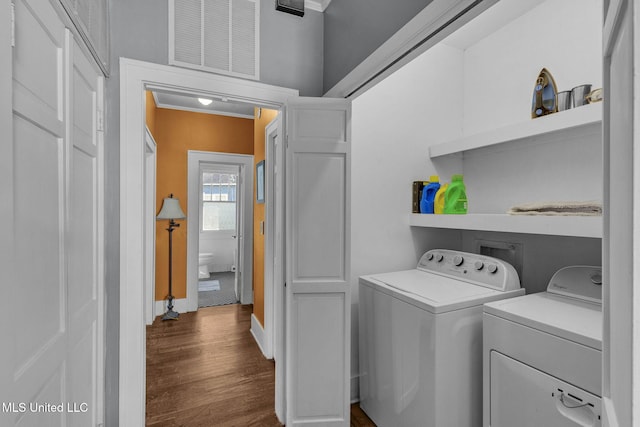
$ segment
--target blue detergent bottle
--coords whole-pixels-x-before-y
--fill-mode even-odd
[[[436,194],[440,187],[439,179],[440,178],[436,175],[430,177],[428,185],[424,187],[420,204],[420,212],[423,213],[434,214],[434,202]]]

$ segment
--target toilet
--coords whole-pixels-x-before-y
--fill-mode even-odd
[[[209,265],[213,263],[214,258],[212,253],[199,253],[199,262],[198,275],[199,279],[205,279],[210,277]]]

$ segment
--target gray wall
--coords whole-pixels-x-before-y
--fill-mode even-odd
[[[324,61],[323,94],[328,91],[389,38],[429,4],[433,0],[405,0],[398,2],[383,0],[333,0],[325,11],[324,24]]]
[[[159,5],[157,0],[137,0],[132,2],[114,1],[110,2],[111,45],[111,73],[106,82],[105,176],[106,185],[105,198],[106,210],[105,219],[106,231],[105,235],[106,255],[105,287],[106,293],[106,397],[105,426],[118,426],[119,329],[119,301],[120,295],[119,272],[119,232],[120,228],[119,219],[120,152],[119,147],[119,87],[120,83],[119,68],[119,56],[133,58],[150,62],[167,64],[168,46],[167,40],[168,20],[166,1]]]
[[[261,0],[261,36],[260,45],[261,49],[260,80],[265,83],[299,90],[301,96],[323,96],[323,32],[324,18],[323,13],[307,10],[303,18],[275,10],[275,2],[270,0]]]
[[[105,426],[118,426],[119,324],[119,302],[120,294],[119,271],[119,200],[120,172],[119,131],[119,87],[120,83],[119,68],[119,58],[123,57],[168,65],[168,6],[166,0],[148,0],[122,1],[109,1],[111,49],[110,55],[111,63],[110,77],[106,81],[105,177],[106,184],[105,199],[105,227],[106,264],[105,279],[106,303],[106,403]],[[298,89],[301,95],[318,96],[322,94],[322,47],[323,15],[319,12],[307,12],[303,18],[275,11],[274,3],[270,1],[261,1],[261,81],[269,84]]]

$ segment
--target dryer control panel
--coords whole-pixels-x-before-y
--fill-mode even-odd
[[[568,266],[557,271],[552,277],[547,288],[547,292],[579,299],[592,302],[598,304],[602,304],[602,268],[599,266]]]
[[[499,259],[483,255],[443,249],[435,249],[427,252],[421,257],[417,267],[420,270],[445,276],[501,291],[508,291],[521,288],[517,272],[511,264]]]

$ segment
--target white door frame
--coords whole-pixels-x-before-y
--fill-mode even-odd
[[[239,261],[236,274],[240,274],[241,283],[239,299],[242,304],[252,303],[253,297],[252,287],[253,255],[253,171],[254,159],[253,155],[233,154],[188,150],[188,203],[187,226],[187,310],[192,311],[198,310],[198,264],[200,221],[200,196],[199,198],[201,164],[220,164],[237,165],[240,169],[240,188],[238,202],[238,206],[240,213],[237,234],[238,255]]]
[[[265,131],[265,190],[265,244],[264,255],[265,259],[264,284],[264,345],[263,349],[265,357],[277,360],[276,339],[276,325],[282,325],[283,308],[281,303],[283,296],[282,284],[284,283],[282,261],[283,263],[283,204],[278,204],[277,200],[282,201],[283,189],[282,175],[284,159],[282,147],[282,139],[278,129],[281,125],[280,114],[266,126]]]
[[[157,145],[154,138],[149,129],[145,126],[145,185],[144,183],[145,199],[145,245],[145,317],[147,325],[151,325],[156,315],[155,304],[155,258],[156,230],[155,224],[156,208],[156,149]]]
[[[213,97],[224,97],[228,99],[250,103],[268,108],[283,110],[286,99],[298,96],[298,91],[204,72],[121,58],[120,63],[120,259],[119,390],[119,425],[126,426],[145,425],[145,415],[146,335],[144,313],[144,214],[144,175],[145,89],[162,89]]]

